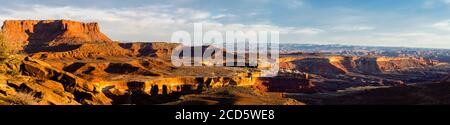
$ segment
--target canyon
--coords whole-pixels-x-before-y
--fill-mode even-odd
[[[182,45],[178,43],[162,42],[137,42],[125,43],[112,40],[102,33],[98,23],[87,23],[65,20],[6,20],[2,27],[2,33],[13,50],[20,54],[13,54],[3,59],[0,65],[0,104],[23,104],[56,105],[96,105],[129,104],[145,105],[154,104],[170,104],[174,105],[193,104],[228,104],[251,105],[261,104],[274,105],[301,105],[306,104],[287,97],[284,93],[310,93],[336,92],[354,87],[373,86],[381,87],[386,86],[406,86],[410,83],[430,82],[447,77],[450,69],[447,63],[421,58],[370,56],[323,55],[305,54],[283,54],[280,58],[280,71],[277,77],[261,77],[261,66],[253,67],[248,66],[236,67],[218,67],[208,66],[208,62],[203,62],[203,66],[189,66],[175,67],[171,62],[171,56],[175,48]],[[208,48],[213,46],[202,46],[202,49]]]
[[[15,51],[24,54],[13,55],[5,59],[1,66],[6,74],[3,78],[1,91],[4,97],[14,96],[23,93],[34,96],[32,100],[37,100],[38,104],[91,104],[95,105],[116,104],[160,104],[177,100],[181,95],[200,93],[208,89],[215,89],[229,86],[251,88],[255,85],[258,74],[256,70],[243,67],[174,67],[169,60],[174,48],[181,45],[176,43],[155,42],[149,43],[142,42],[124,43],[113,41],[101,32],[98,23],[86,23],[64,20],[6,20],[1,28],[6,40]],[[53,92],[52,87],[59,88]],[[22,86],[27,86],[25,91]],[[16,72],[12,75],[7,73]],[[11,60],[17,63],[12,64]]]
[[[279,76],[287,75],[287,77],[301,79],[305,82],[301,84],[303,88],[315,88],[315,92],[325,92],[341,90],[352,87],[375,86],[401,86],[410,83],[416,83],[436,81],[448,75],[450,71],[448,63],[420,58],[389,57],[375,56],[353,56],[331,55],[289,54],[285,54],[280,59],[280,67],[281,71]]]

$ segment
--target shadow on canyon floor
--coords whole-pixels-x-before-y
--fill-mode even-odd
[[[384,88],[363,90],[352,92],[329,93],[307,94],[297,94],[287,95],[287,97],[296,99],[300,101],[304,102],[309,105],[446,105],[450,104],[448,100],[450,96],[450,82],[446,82],[444,83],[439,83],[416,85],[400,86]]]
[[[283,98],[280,93],[272,93],[262,92],[258,90],[252,88],[246,87],[241,87],[229,86],[227,87],[217,88],[213,89],[209,89],[199,94],[194,94],[184,95],[180,97],[180,100],[168,103],[165,104],[169,105],[304,105],[304,104],[293,99]]]

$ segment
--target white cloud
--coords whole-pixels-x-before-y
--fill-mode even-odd
[[[336,26],[331,28],[331,30],[342,31],[363,31],[374,30],[375,28],[376,27],[368,26],[359,26],[355,25],[351,26],[346,25],[344,26]]]
[[[415,47],[419,47],[440,48],[449,48],[447,40],[448,41],[450,41],[450,35],[448,35],[436,33],[424,31],[419,31],[415,32],[402,32],[382,33],[374,36],[378,36],[378,42],[387,43],[391,43],[393,47],[394,46],[400,46]]]
[[[216,30],[221,32],[230,31],[279,31],[281,34],[294,35],[302,36],[307,35],[315,35],[326,31],[316,28],[306,28],[286,27],[282,27],[273,25],[261,24],[246,25],[242,24],[223,24],[215,22],[202,22],[205,30]]]
[[[319,34],[320,33],[325,32],[324,30],[315,28],[305,28],[301,29],[294,29],[292,33],[297,34],[313,35]]]
[[[449,4],[450,4],[450,0],[442,0],[444,3]]]
[[[434,23],[432,26],[433,27],[437,29],[444,30],[449,30],[450,32],[450,20],[444,20],[446,21],[442,21]]]
[[[287,5],[289,8],[296,8],[300,7],[305,3],[301,0],[288,0]]]
[[[442,4],[450,6],[450,0],[425,0],[423,3],[422,7],[425,8],[432,8],[438,5],[442,5]]]
[[[211,19],[221,19],[228,18],[232,18],[236,17],[236,15],[230,14],[220,14],[218,15],[212,16]]]

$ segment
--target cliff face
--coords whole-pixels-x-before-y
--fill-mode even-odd
[[[157,78],[153,80],[143,81],[116,82],[112,82],[104,83],[100,86],[109,86],[109,89],[124,91],[141,91],[144,93],[151,95],[166,95],[174,93],[181,93],[200,92],[205,89],[210,88],[220,88],[230,86],[251,87],[255,85],[257,81],[257,77],[244,73],[237,76],[227,77],[184,77],[184,76],[168,78]]]
[[[131,56],[129,51],[124,49],[120,47],[118,43],[84,43],[86,44],[72,45],[65,45],[48,47],[38,48],[31,48],[26,50],[31,53],[30,55],[35,58],[59,59],[64,58],[92,58],[110,56]]]
[[[96,23],[86,23],[64,20],[6,20],[2,26],[2,30],[5,34],[7,41],[11,42],[11,44],[15,45],[17,49],[21,50],[33,47],[51,46],[60,45],[70,44],[93,43],[113,43],[107,36],[100,32],[99,25]]]
[[[344,74],[350,72],[354,72],[370,74],[377,74],[385,72],[394,71],[410,68],[419,68],[424,67],[428,65],[432,65],[429,61],[425,60],[418,59],[412,58],[397,58],[375,57],[352,57],[334,56],[329,57],[317,57],[299,58],[281,59],[282,61],[280,65],[282,69],[298,70],[300,71],[325,75],[330,74]]]
[[[174,49],[181,44],[175,43],[167,43],[159,42],[156,42],[152,43],[120,43],[120,46],[125,49],[130,50],[133,55],[142,56],[161,57],[170,57],[172,53],[173,49]]]

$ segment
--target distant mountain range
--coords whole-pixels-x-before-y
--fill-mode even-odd
[[[287,43],[283,43],[281,44],[280,45],[280,50],[290,51],[301,50],[307,52],[315,52],[319,51],[324,52],[330,52],[347,50],[351,50],[355,51],[355,50],[376,51],[381,51],[379,50],[386,51],[428,51],[433,50],[446,51],[450,51],[450,49],[430,48],[423,48],[403,47],[396,47],[376,46],[366,46],[352,45],[332,44],[305,44]]]

